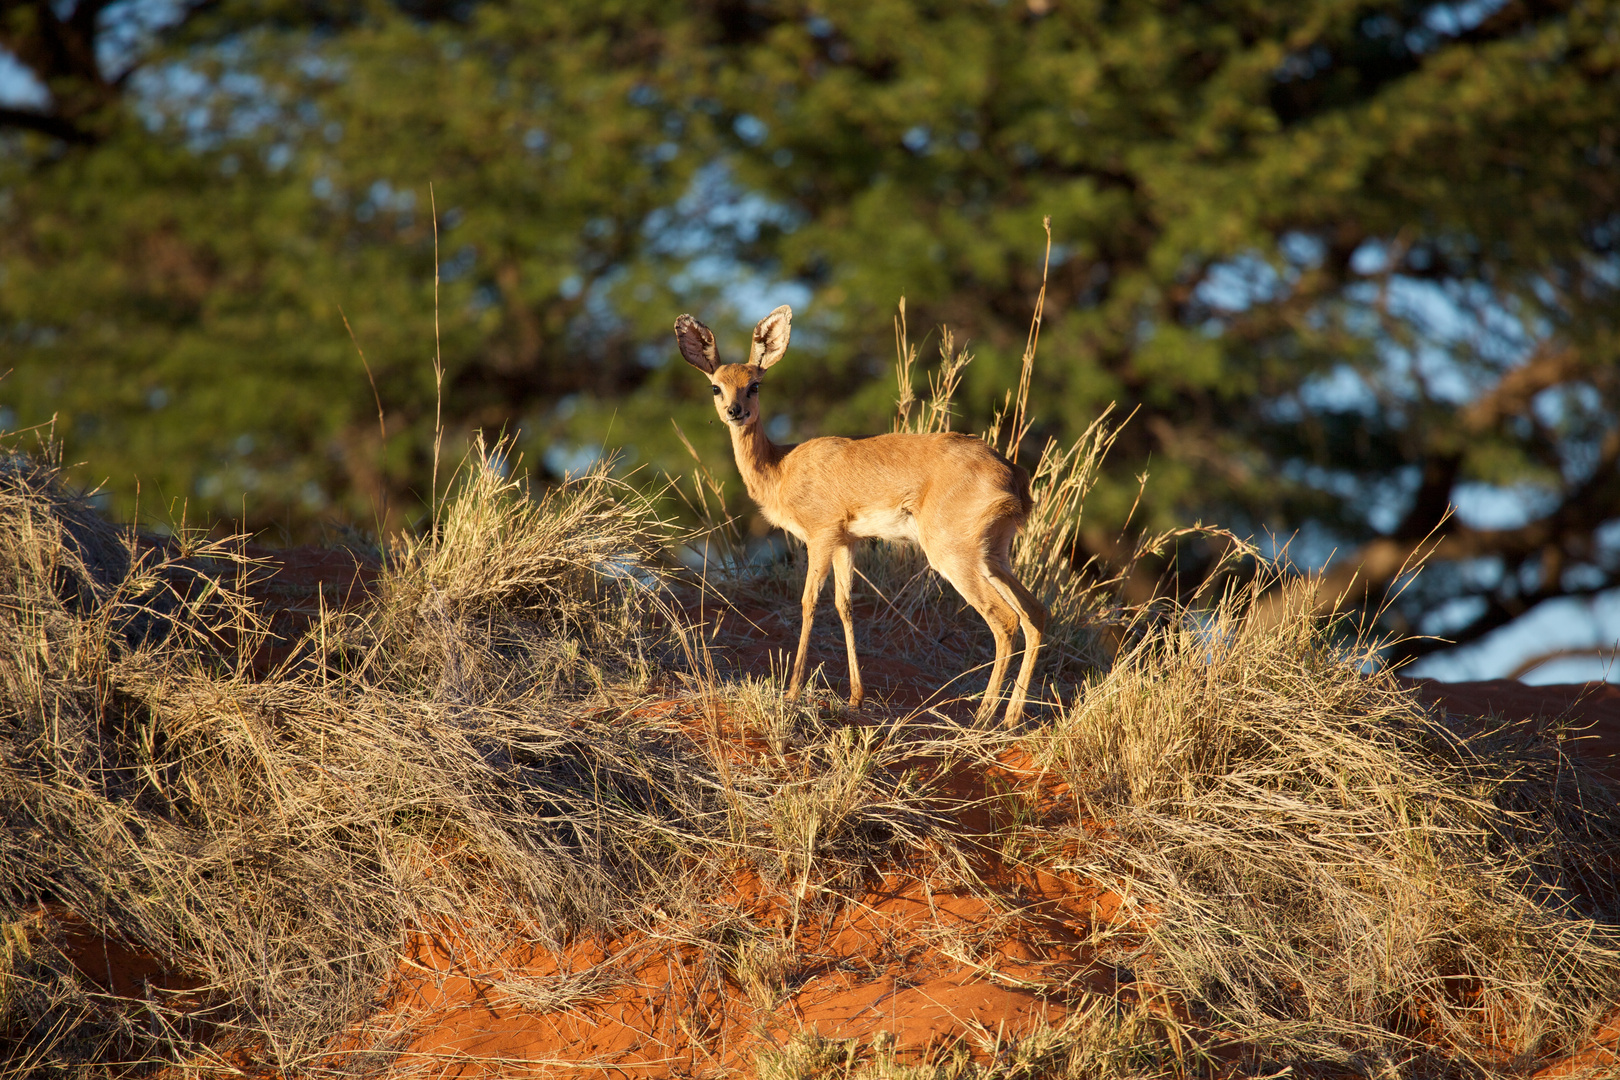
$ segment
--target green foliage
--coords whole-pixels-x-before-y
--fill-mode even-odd
[[[268,25],[175,52],[175,62],[148,68],[155,85],[112,138],[50,162],[39,146],[13,141],[6,156],[3,321],[16,368],[5,393],[22,424],[58,416],[91,481],[106,477],[127,512],[138,474],[149,513],[163,514],[168,499],[190,497],[208,515],[246,515],[256,527],[285,520],[296,534],[323,513],[368,523],[390,496],[390,526],[417,513],[430,475],[436,400],[433,357],[443,351],[445,418],[452,429],[522,423],[567,391],[613,392],[625,382],[633,326],[611,325],[599,336],[587,302],[614,284],[646,215],[685,190],[701,139],[675,140],[703,124],[662,104],[688,82],[682,38],[676,4],[624,12],[538,4],[480,8],[466,25],[428,24],[380,12],[330,37]],[[346,314],[367,364],[343,329]],[[435,242],[443,279],[435,290]]]
[[[716,325],[750,323],[778,282],[809,290],[792,358],[773,374],[797,433],[879,431],[889,410],[892,305],[905,294],[914,329],[947,322],[979,353],[962,395],[968,427],[986,424],[1019,360],[1040,275],[1040,219],[1049,213],[1056,243],[1036,380],[1037,435],[1073,439],[1110,401],[1135,409],[1097,491],[1081,554],[1107,554],[1151,468],[1133,528],[1169,528],[1196,516],[1286,533],[1308,522],[1346,554],[1383,534],[1407,551],[1438,527],[1441,555],[1479,571],[1433,574],[1393,612],[1400,630],[1449,597],[1473,597],[1477,614],[1452,633],[1478,636],[1542,599],[1612,587],[1620,559],[1602,528],[1620,512],[1616,305],[1620,6],[1610,0],[1493,8],[1412,0],[1105,4],[1098,0],[834,0],[691,4],[508,1],[449,6],[225,5],[189,14],[148,43],[137,75],[91,125],[65,88],[46,113],[79,126],[65,142],[32,120],[0,145],[0,346],[13,373],[0,390],[18,425],[59,417],[59,430],[128,511],[139,475],[147,514],[186,496],[194,514],[239,516],[304,537],[326,516],[392,528],[417,518],[432,474],[435,416],[452,432],[506,428],[555,474],[627,444],[625,466],[687,467],[670,415],[716,460],[725,454],[690,372],[669,363],[668,323],[689,308]],[[1543,520],[1508,530],[1442,514],[1467,483],[1531,489]],[[27,60],[28,26],[0,25],[0,43]],[[440,285],[435,303],[431,183],[438,203]],[[365,351],[387,429],[343,320]],[[436,348],[446,368],[441,409],[431,368]]]

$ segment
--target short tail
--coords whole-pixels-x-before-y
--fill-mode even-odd
[[[1010,463],[1013,471],[1016,487],[1016,494],[1018,501],[1018,513],[1020,520],[1027,519],[1033,507],[1033,502],[1030,490],[1030,476],[1027,470],[1016,464]]]

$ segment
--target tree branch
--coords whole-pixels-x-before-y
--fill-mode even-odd
[[[1493,556],[1521,560],[1549,548],[1567,552],[1572,546],[1590,548],[1595,529],[1620,514],[1620,500],[1615,489],[1620,480],[1612,465],[1568,497],[1555,513],[1513,529],[1481,530],[1458,526],[1455,517],[1427,536],[1414,538],[1382,537],[1366,543],[1348,559],[1317,576],[1311,596],[1311,609],[1322,615],[1367,603],[1388,589],[1403,574],[1432,561],[1455,562]],[[1497,597],[1484,596],[1492,607],[1455,635],[1452,645],[1474,640],[1523,613]],[[1535,594],[1521,598],[1526,606],[1563,596],[1586,595],[1614,586],[1610,574],[1602,585],[1565,588],[1555,581],[1544,582]],[[1265,623],[1276,623],[1285,616],[1285,599],[1278,593],[1262,599],[1256,613]],[[1433,650],[1415,642],[1414,656]]]
[[[36,111],[0,106],[0,127],[28,130],[58,138],[71,143],[88,144],[96,141],[96,137],[68,120],[56,115]]]
[[[1460,417],[1466,430],[1480,434],[1495,427],[1507,418],[1524,414],[1537,393],[1567,381],[1579,373],[1581,366],[1578,355],[1570,347],[1543,345],[1526,363],[1507,372],[1490,391],[1461,410]]]

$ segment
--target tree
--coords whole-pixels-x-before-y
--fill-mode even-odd
[[[681,309],[723,314],[783,288],[802,296],[793,355],[772,374],[802,431],[872,431],[888,410],[891,305],[904,293],[914,328],[944,321],[973,341],[968,422],[984,424],[1012,376],[1040,279],[1041,216],[1051,214],[1056,241],[1037,376],[1040,435],[1069,437],[1111,400],[1134,413],[1090,506],[1084,551],[1113,557],[1143,469],[1151,476],[1131,529],[1203,520],[1290,536],[1299,562],[1332,561],[1322,595],[1376,603],[1427,540],[1432,566],[1396,603],[1391,628],[1476,639],[1542,600],[1615,588],[1620,559],[1620,438],[1616,379],[1620,6],[1610,1],[1498,3],[1013,0],[541,3],[377,6],[222,3],[175,9],[117,76],[52,74],[32,41],[59,5],[8,5],[1,42],[53,87],[46,120],[0,116],[14,131],[0,152],[0,321],[13,374],[0,392],[22,423],[61,413],[72,443],[127,501],[134,472],[221,515],[241,513],[304,535],[333,499],[362,524],[383,498],[404,521],[431,481],[434,416],[452,430],[506,427],[557,473],[602,445],[636,444],[636,459],[679,469],[671,412],[692,432],[704,406],[669,360],[669,322]],[[441,413],[435,394],[431,180],[440,203],[438,334],[446,375]],[[117,27],[80,7],[59,19],[104,35]],[[368,359],[377,399],[337,314],[340,302]],[[109,87],[81,112],[77,85]],[[1413,639],[1396,651],[1409,658],[1437,645]]]
[[[691,84],[680,5],[541,4],[471,7],[459,17],[425,18],[410,9],[230,6],[192,8],[125,78],[114,114],[58,140],[51,129],[80,123],[59,96],[1,150],[0,309],[16,371],[0,388],[19,423],[60,416],[72,452],[87,455],[90,481],[107,477],[121,513],[132,512],[138,473],[148,513],[187,499],[194,517],[243,517],[248,525],[307,537],[325,514],[395,528],[419,514],[434,472],[435,423],[452,431],[533,424],[567,393],[613,394],[644,371],[633,326],[613,314],[612,296],[653,275],[641,231],[647,216],[679,199],[699,161],[705,114],[669,104]]]

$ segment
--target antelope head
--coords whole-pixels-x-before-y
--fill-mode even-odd
[[[717,413],[725,423],[741,430],[757,422],[760,414],[758,395],[766,371],[783,357],[790,337],[791,308],[783,304],[761,320],[754,329],[748,362],[743,364],[724,364],[719,361],[713,335],[710,329],[690,315],[683,314],[675,321],[675,332],[681,354],[686,361],[709,377]]]

